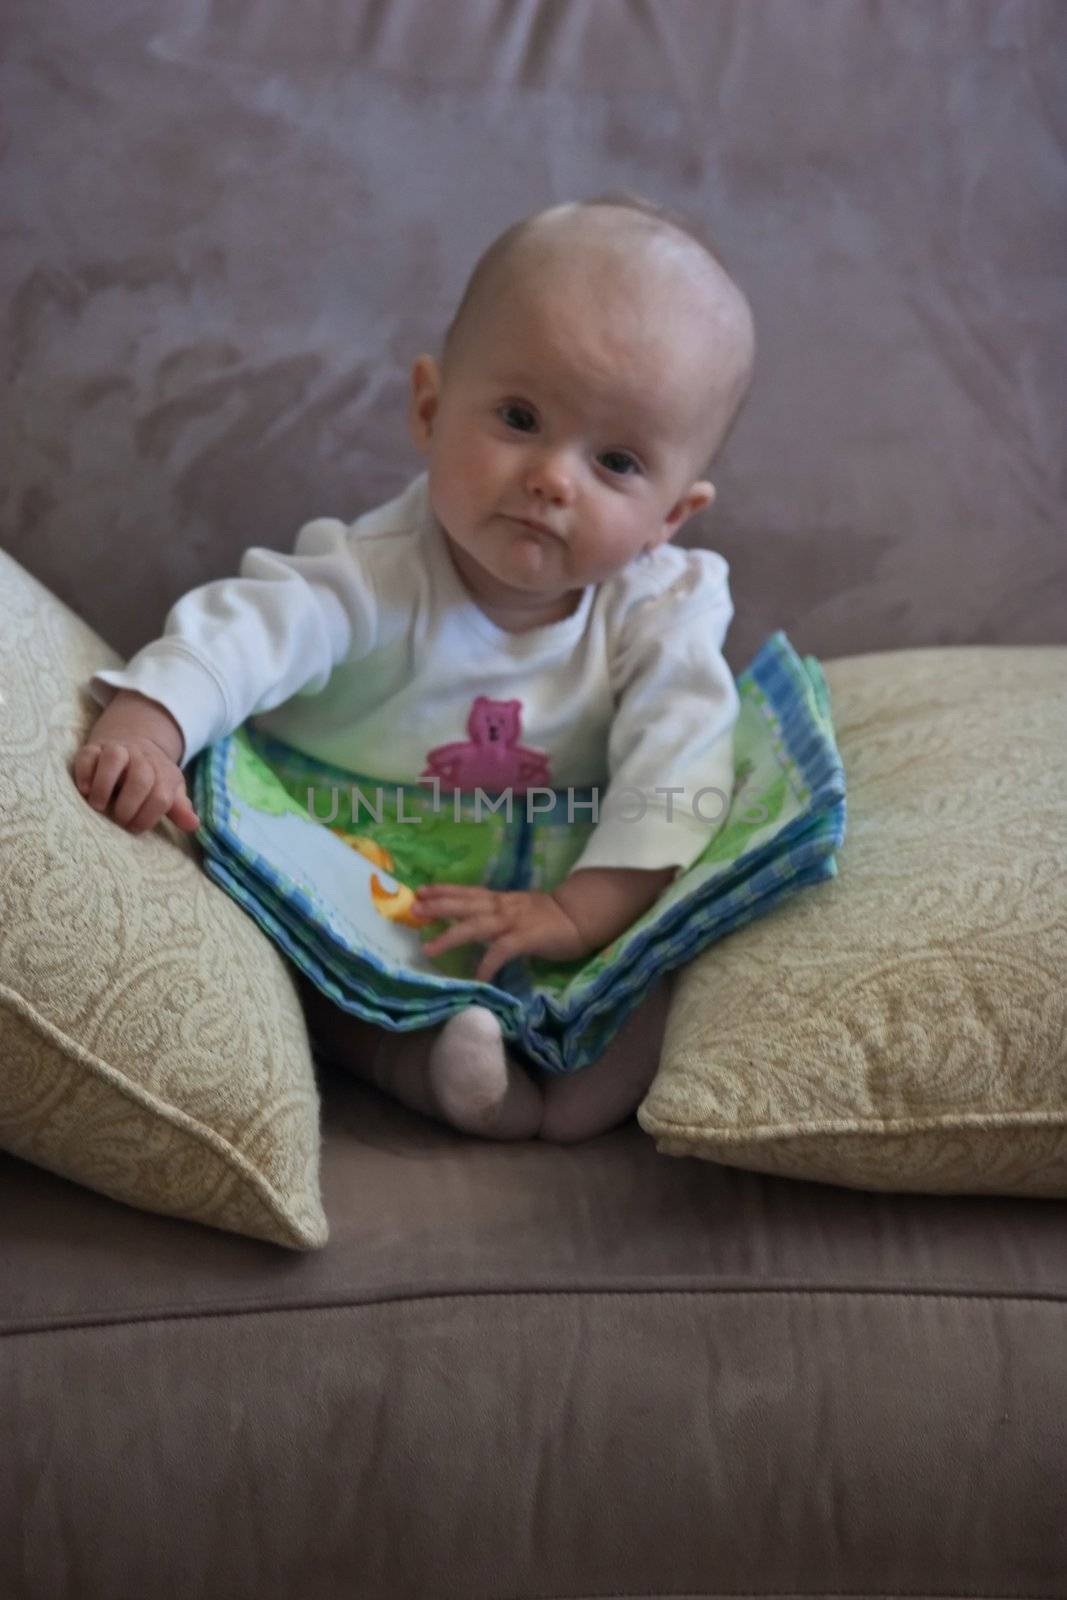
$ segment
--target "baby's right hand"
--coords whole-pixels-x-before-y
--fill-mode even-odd
[[[113,801],[112,820],[134,834],[153,828],[164,815],[185,832],[199,827],[199,819],[188,799],[185,783],[179,764],[185,741],[179,724],[161,704],[132,690],[119,690],[90,729],[88,737],[73,759],[72,774],[78,789],[94,808],[106,813]]]
[[[150,830],[164,815],[185,832],[199,827],[199,818],[189,801],[182,770],[154,740],[142,735],[126,734],[94,741],[91,733],[90,740],[77,751],[72,768],[76,786],[94,809],[110,814],[115,822],[135,835]]]

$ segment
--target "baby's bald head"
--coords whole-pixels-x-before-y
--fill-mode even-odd
[[[738,419],[751,386],[755,348],[753,320],[748,301],[712,249],[686,219],[633,195],[606,195],[593,200],[556,205],[513,224],[489,246],[475,266],[445,336],[442,357],[442,378],[460,365],[486,322],[519,306],[538,285],[548,294],[584,291],[601,304],[616,302],[619,339],[657,336],[668,341],[678,381],[687,388],[697,420],[694,471],[699,472],[718,454]]]

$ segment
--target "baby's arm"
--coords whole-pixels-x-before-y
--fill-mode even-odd
[[[677,868],[641,869],[607,867],[579,869],[571,873],[553,892],[553,896],[578,927],[587,941],[589,951],[600,950],[639,919],[674,879]]]
[[[414,911],[429,921],[448,920],[453,926],[422,946],[431,958],[474,941],[488,946],[475,972],[476,980],[489,983],[504,964],[522,954],[560,960],[579,959],[607,945],[645,912],[675,877],[675,867],[660,869],[589,868],[573,872],[551,893],[536,891],[496,891],[482,887],[441,884],[423,886],[416,891]]]
[[[180,765],[185,740],[177,722],[161,704],[129,689],[118,690],[92,727],[87,738],[74,757],[72,772],[78,789],[92,807],[107,814],[110,806],[112,819],[132,833],[141,833],[153,828],[164,815],[185,832],[195,830],[200,821],[189,801]]]
[[[319,692],[340,660],[368,650],[374,634],[376,605],[370,580],[350,547],[348,527],[328,517],[305,525],[299,533],[292,557],[255,546],[244,554],[238,578],[213,581],[184,595],[168,612],[163,636],[147,645],[122,669],[105,668],[93,674],[88,691],[106,705],[76,757],[71,773],[81,793],[97,809],[110,812],[115,822],[135,833],[145,832],[165,816],[187,831],[199,826],[179,768],[255,714],[272,710],[297,694]]]

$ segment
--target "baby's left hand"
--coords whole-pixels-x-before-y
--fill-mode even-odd
[[[474,975],[477,981],[489,982],[504,964],[522,953],[563,960],[578,959],[592,949],[569,915],[551,894],[537,891],[496,891],[478,886],[435,884],[421,887],[416,892],[413,912],[428,921],[449,920],[454,925],[421,947],[431,957],[468,943],[481,941],[488,947]]]

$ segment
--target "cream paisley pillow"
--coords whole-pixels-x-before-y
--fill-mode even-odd
[[[836,875],[724,939],[679,974],[658,1073],[637,1117],[662,1152],[864,1189],[1067,1196],[1067,647],[953,647],[877,653],[825,664],[848,789],[848,824]]]
[[[200,871],[194,844],[166,822],[149,834],[133,837],[86,805],[69,776],[71,758],[99,709],[79,688],[94,667],[119,663],[92,632],[12,560],[0,552],[0,1148],[131,1205],[303,1249],[324,1245],[328,1234],[319,1191],[319,1102],[302,1010],[284,960],[250,919]]]

